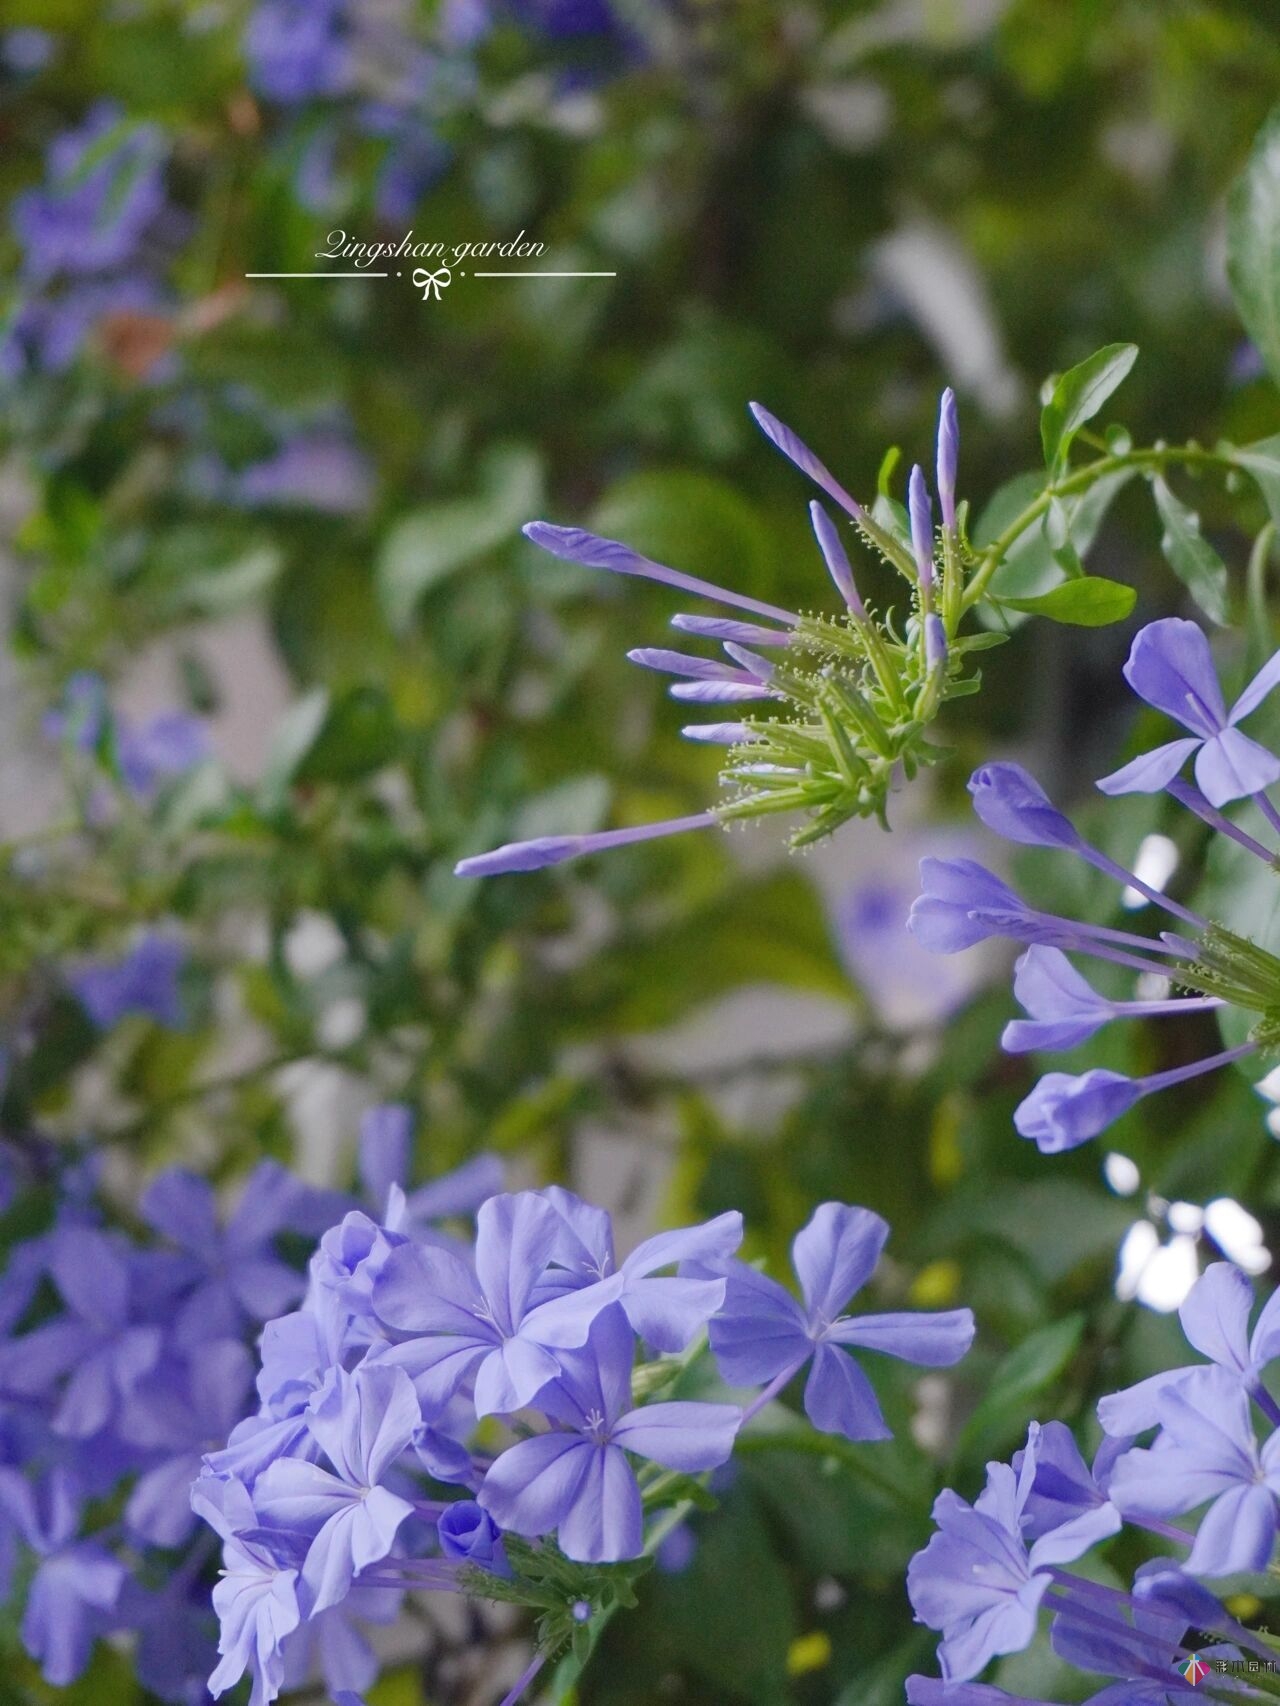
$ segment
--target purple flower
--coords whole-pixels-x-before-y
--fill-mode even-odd
[[[253,84],[267,99],[291,105],[318,98],[330,98],[345,93],[352,75],[347,0],[258,0],[246,30],[245,45]]]
[[[871,1278],[889,1231],[887,1223],[867,1209],[831,1203],[821,1205],[792,1243],[792,1257],[804,1304],[771,1279],[737,1262],[723,1266],[728,1281],[724,1305],[709,1325],[711,1344],[723,1376],[732,1385],[767,1384],[777,1391],[812,1359],[804,1397],[805,1412],[816,1428],[860,1441],[891,1437],[870,1382],[844,1346],[872,1350],[923,1366],[948,1366],[963,1358],[971,1344],[975,1325],[970,1310],[852,1316],[842,1313],[851,1297]]]
[[[1017,1474],[1006,1464],[990,1463],[985,1490],[973,1507],[948,1489],[938,1496],[932,1514],[939,1531],[911,1561],[907,1575],[908,1594],[918,1619],[943,1635],[938,1654],[943,1679],[949,1683],[971,1681],[993,1657],[1023,1651],[1035,1635],[1039,1607],[1053,1581],[1052,1567],[1077,1559],[1097,1540],[1093,1522],[1070,1523],[1037,1537],[1028,1548],[1021,1524],[1036,1478],[1039,1439],[1033,1427]]]
[[[826,466],[795,432],[762,405],[752,401],[748,406],[754,419],[767,438],[797,467],[825,491],[834,502],[855,520],[865,519],[866,511],[837,481]]]
[[[1018,844],[1069,850],[1126,888],[1134,888],[1148,900],[1198,929],[1204,925],[1202,920],[1084,841],[1066,816],[1055,808],[1033,777],[1020,766],[1012,763],[992,763],[975,770],[968,784],[977,816],[995,833]]]
[[[355,446],[335,434],[316,433],[289,441],[271,459],[250,465],[235,477],[230,495],[231,501],[249,508],[303,508],[327,514],[346,515],[367,511],[372,497],[373,477],[369,461]]]
[[[163,782],[186,773],[210,756],[210,745],[206,724],[200,719],[181,712],[161,713],[136,729],[122,724],[118,731],[118,759],[124,784],[135,797],[145,800]]]
[[[133,1537],[157,1547],[176,1548],[185,1542],[197,1520],[189,1502],[189,1488],[200,1472],[202,1455],[222,1443],[244,1416],[253,1383],[252,1359],[245,1346],[236,1339],[212,1339],[198,1345],[179,1361],[162,1364],[153,1378],[135,1393],[135,1407],[149,1410],[164,1456],[139,1475],[125,1507],[125,1522]]]
[[[404,1595],[401,1589],[355,1585],[342,1603],[311,1617],[284,1640],[284,1690],[304,1689],[313,1684],[317,1668],[335,1701],[356,1699],[376,1682],[382,1665],[362,1626],[369,1624],[390,1624],[396,1620]]]
[[[937,436],[936,479],[944,527],[950,534],[956,530],[955,498],[959,444],[959,424],[954,391],[948,386],[941,395]]]
[[[238,1481],[206,1475],[196,1482],[191,1491],[192,1508],[224,1539],[222,1576],[213,1591],[213,1607],[220,1621],[219,1664],[208,1682],[209,1691],[216,1699],[248,1672],[253,1680],[248,1706],[268,1706],[280,1692],[284,1673],[283,1643],[302,1621],[298,1597],[299,1575],[295,1560],[279,1558],[263,1534],[249,1494]]]
[[[1074,1048],[1114,1017],[1164,1017],[1234,1005],[1251,1018],[1250,1038],[1256,1038],[1256,1019],[1271,1009],[1276,978],[1271,956],[1254,944],[1223,931],[1091,847],[1020,766],[1000,763],[981,767],[969,782],[977,813],[986,824],[1016,843],[1066,849],[1177,918],[1188,930],[1162,931],[1157,938],[1035,911],[983,867],[964,861],[921,863],[923,893],[913,907],[909,925],[926,948],[952,954],[991,936],[1011,937],[1031,945],[1018,964],[1014,988],[1030,1017],[1007,1026],[1002,1042],[1009,1052]],[[1100,1068],[1077,1075],[1054,1072],[1041,1079],[1015,1112],[1015,1127],[1047,1154],[1073,1148],[1098,1134],[1148,1095],[1246,1058],[1258,1049],[1256,1039],[1141,1079]],[[1179,662],[1183,686],[1194,677],[1197,656],[1213,678],[1206,641],[1192,623],[1156,623],[1139,635],[1127,673],[1174,704],[1170,657]],[[1063,956],[1076,951],[1135,972],[1180,981],[1201,993],[1178,999],[1109,1000],[1097,993]],[[1178,759],[1161,784],[1212,828],[1231,837],[1271,865],[1268,848],[1236,828],[1201,793],[1175,777]],[[1270,687],[1272,665],[1267,666],[1237,705],[1249,710]],[[1197,742],[1207,763],[1218,764],[1211,729]],[[1260,791],[1254,797],[1273,827],[1280,829],[1280,815]],[[1201,703],[1188,686],[1183,699]],[[1194,708],[1186,715],[1205,720]]]
[[[1095,1542],[1117,1533],[1122,1521],[1106,1491],[1114,1464],[1123,1447],[1118,1441],[1105,1440],[1090,1471],[1069,1429],[1058,1420],[1042,1424],[1032,1424],[1035,1458],[1035,1476],[1020,1516],[1021,1533],[1029,1542],[1074,1523],[1073,1533],[1091,1533]],[[1021,1472],[1024,1453],[1016,1453],[1011,1463],[1015,1476]]]
[[[908,505],[913,551],[922,592],[927,598],[931,590],[934,577],[932,503],[923,471],[917,464],[912,470],[909,482]]]
[[[562,1375],[539,1395],[538,1406],[555,1424],[551,1432],[518,1442],[500,1455],[486,1475],[477,1500],[502,1529],[536,1538],[556,1531],[562,1552],[580,1562],[607,1563],[640,1555],[643,1548],[643,1514],[639,1488],[627,1453],[691,1474],[714,1468],[729,1458],[741,1415],[733,1406],[685,1402],[658,1403],[631,1408],[631,1376],[635,1339],[621,1308],[609,1308],[595,1320],[586,1347],[562,1354]]]
[[[1186,1568],[1192,1573],[1217,1576],[1265,1568],[1271,1559],[1278,1529],[1277,1498],[1280,1494],[1280,1434],[1273,1434],[1259,1452],[1250,1421],[1249,1397],[1239,1380],[1221,1369],[1206,1367],[1157,1392],[1154,1404],[1161,1432],[1154,1448],[1129,1450],[1117,1461],[1111,1480],[1111,1494],[1122,1514],[1161,1519],[1186,1513],[1207,1504]]]
[[[617,1265],[610,1216],[557,1186],[541,1193],[554,1207],[563,1224],[552,1252],[552,1265],[539,1283],[535,1321],[538,1341],[550,1347],[582,1345],[592,1320],[607,1306],[619,1302],[633,1329],[654,1351],[673,1354],[683,1350],[725,1300],[725,1281],[688,1274],[662,1276],[657,1270],[679,1264],[716,1264],[733,1256],[743,1237],[742,1215],[733,1210],[701,1225],[660,1233],[644,1241]]]
[[[865,615],[865,609],[857,590],[848,556],[835,525],[820,502],[814,499],[809,506],[813,529],[831,578],[850,611],[860,617]]]
[[[139,1323],[136,1294],[137,1266],[130,1253],[105,1233],[76,1225],[50,1234],[47,1247],[47,1270],[65,1305],[65,1314],[39,1323],[27,1333],[0,1344],[0,1392],[15,1398],[36,1398],[53,1405],[52,1428],[69,1439],[90,1440],[121,1420],[141,1381],[155,1368],[162,1349],[162,1331],[155,1325]],[[55,1404],[51,1395],[60,1384],[62,1390]]]
[[[340,1602],[360,1571],[387,1556],[413,1506],[381,1484],[410,1446],[423,1421],[419,1404],[408,1377],[400,1369],[370,1365],[349,1374],[340,1368],[332,1371],[325,1390],[312,1405],[307,1422],[311,1432],[332,1466],[332,1472],[303,1459],[281,1458],[267,1468],[254,1489],[254,1506],[264,1525],[312,1536],[300,1578],[311,1596],[312,1616]]]
[[[533,1193],[491,1196],[478,1211],[474,1269],[450,1250],[408,1244],[393,1251],[374,1286],[373,1307],[379,1319],[394,1331],[416,1336],[393,1354],[412,1372],[420,1397],[429,1408],[441,1406],[474,1375],[477,1414],[509,1413],[524,1407],[559,1371],[559,1362],[535,1337],[527,1320],[531,1298],[561,1234],[562,1222],[550,1203]]]
[[[970,859],[941,859],[928,857],[920,861],[920,875],[923,892],[912,905],[906,925],[928,951],[938,953],[957,953],[994,936],[1023,937],[1041,932],[1040,917],[1015,892],[982,865]]]
[[[79,128],[59,135],[49,149],[45,186],[18,195],[12,207],[13,230],[24,252],[24,272],[33,282],[42,283],[59,274],[83,275],[110,272],[128,263],[164,208],[164,168],[168,147],[157,126],[128,123],[110,102],[96,105]]]
[[[558,557],[587,566],[625,575],[651,579],[710,600],[743,609],[790,627],[796,625],[799,617],[780,608],[745,596],[655,562],[619,542],[591,534],[581,529],[565,527],[535,520],[524,527],[523,532],[534,544]]]
[[[304,1276],[277,1256],[273,1241],[283,1230],[307,1228],[307,1189],[274,1162],[262,1162],[242,1187],[238,1205],[221,1225],[213,1189],[206,1180],[183,1169],[171,1169],[157,1176],[144,1192],[139,1207],[144,1220],[176,1246],[183,1258],[174,1268],[175,1287],[183,1297],[172,1327],[179,1342],[196,1345],[203,1339],[240,1336],[247,1322],[264,1322],[284,1313],[303,1295]]]
[[[455,874],[461,876],[486,876],[533,871],[619,846],[712,826],[717,822],[714,812],[706,813],[624,829],[579,835],[544,837],[504,845],[488,853],[461,860],[455,867]]]
[[[503,1166],[497,1156],[482,1154],[406,1195],[406,1188],[411,1169],[413,1114],[404,1104],[388,1103],[369,1108],[361,1120],[358,1151],[360,1181],[368,1206],[394,1233],[424,1227],[433,1222],[471,1214],[489,1197],[500,1193],[503,1187]]]
[[[42,720],[41,731],[51,741],[66,741],[77,750],[90,753],[100,740],[107,720],[108,710],[105,683],[100,675],[89,671],[78,671],[68,679],[62,691],[60,703],[46,713]]]
[[[958,1683],[913,1674],[906,1679],[906,1706],[1054,1706],[1054,1703],[1010,1694],[1001,1688],[972,1682]],[[1107,1706],[1123,1706],[1118,1701]],[[1090,1702],[1087,1706],[1096,1706],[1096,1702]]]
[[[1027,1020],[1011,1021],[1002,1035],[1002,1047],[1010,1053],[1069,1050],[1086,1041],[1111,1020],[1121,1016],[1155,1017],[1216,1008],[1224,1004],[1216,998],[1177,998],[1166,1000],[1114,1001],[1100,995],[1057,949],[1033,944],[1019,959],[1015,970],[1014,993],[1029,1016]]]
[[[511,1572],[503,1547],[501,1533],[489,1514],[474,1500],[465,1499],[452,1502],[438,1520],[437,1529],[442,1553],[448,1559],[473,1566],[499,1576],[509,1576]]]
[[[109,1030],[126,1017],[135,1014],[147,1016],[163,1027],[180,1030],[186,1021],[178,982],[187,958],[185,946],[173,938],[147,933],[120,961],[85,964],[68,975],[69,986],[98,1029]]]
[[[68,1687],[85,1670],[94,1641],[109,1630],[125,1579],[125,1568],[94,1540],[77,1540],[80,1524],[80,1500],[75,1482],[69,1471],[56,1467],[38,1491],[18,1471],[0,1469],[0,1501],[40,1561],[29,1588],[21,1628],[23,1646],[40,1664],[45,1680],[56,1687]]]
[[[1014,1125],[1021,1136],[1034,1140],[1041,1153],[1053,1154],[1072,1149],[1098,1135],[1147,1096],[1250,1055],[1257,1045],[1248,1041],[1242,1045],[1181,1067],[1135,1079],[1107,1069],[1095,1068],[1077,1076],[1054,1071],[1044,1076],[1014,1112]]]
[[[1237,725],[1261,704],[1280,681],[1280,652],[1275,653],[1227,712],[1206,636],[1196,623],[1178,618],[1164,618],[1145,627],[1136,636],[1123,673],[1137,696],[1191,730],[1191,735],[1154,749],[1097,783],[1103,793],[1152,792],[1162,789],[1176,776],[1188,758],[1195,753],[1195,777],[1201,791],[1214,808],[1262,791],[1280,778],[1280,758],[1238,731]]]
[[[1254,1300],[1252,1286],[1240,1269],[1228,1262],[1211,1263],[1179,1306],[1179,1319],[1188,1342],[1222,1371],[1236,1380],[1259,1403],[1273,1424],[1280,1423],[1280,1409],[1262,1384],[1262,1371],[1280,1352],[1280,1291],[1274,1292],[1261,1311],[1251,1335],[1248,1328]],[[1105,1432],[1114,1437],[1135,1436],[1158,1424],[1159,1416],[1156,1401],[1162,1390],[1205,1366],[1196,1365],[1159,1374],[1100,1400],[1097,1413]]]

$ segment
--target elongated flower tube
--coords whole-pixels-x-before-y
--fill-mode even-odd
[[[993,935],[1021,941],[1029,948],[1018,962],[1013,990],[1028,1016],[1007,1025],[1002,1044],[1011,1053],[1073,1049],[1086,1043],[1101,1027],[1118,1019],[1178,1017],[1234,1009],[1248,1017],[1247,1039],[1166,1070],[1135,1078],[1109,1069],[1047,1073],[1015,1112],[1015,1128],[1047,1154],[1072,1148],[1099,1134],[1147,1096],[1280,1046],[1280,958],[1260,943],[1207,919],[1087,842],[1026,771],[1016,764],[992,763],[977,769],[969,783],[976,813],[987,827],[1014,843],[1070,852],[1178,923],[1154,935],[1057,918],[1029,907],[995,875],[968,861],[924,861],[922,890],[908,923],[924,947],[943,953],[957,952]],[[1204,634],[1192,623],[1170,618],[1149,625],[1136,636],[1124,674],[1143,698],[1182,720],[1196,734],[1140,757],[1098,785],[1105,793],[1165,788],[1173,799],[1273,870],[1278,854],[1224,814],[1222,807],[1246,796],[1270,825],[1280,820],[1265,791],[1268,780],[1280,779],[1280,760],[1234,727],[1280,682],[1280,652],[1260,670],[1228,715]],[[1113,999],[1100,994],[1066,957],[1078,953],[1185,990]],[[1194,753],[1198,788],[1177,774]]]
[[[995,635],[960,636],[961,542],[952,525],[943,540],[945,597],[936,611],[932,514],[922,471],[912,476],[912,537],[903,537],[897,521],[858,502],[796,433],[760,404],[750,410],[767,438],[836,504],[861,540],[906,581],[910,603],[906,622],[872,612],[860,595],[842,530],[820,501],[810,503],[810,517],[818,548],[844,608],[834,615],[803,615],[657,561],[616,540],[544,521],[530,522],[523,531],[533,543],[562,559],[614,574],[646,579],[718,605],[722,613],[677,612],[670,621],[681,633],[722,646],[722,658],[654,646],[635,646],[626,655],[640,667],[671,675],[670,696],[683,704],[742,708],[740,716],[684,727],[686,739],[729,748],[720,778],[727,796],[709,811],[642,829],[521,841],[459,861],[458,875],[480,876],[538,870],[596,851],[715,822],[778,814],[800,819],[790,838],[793,847],[821,839],[852,817],[873,815],[886,824],[890,791],[938,756],[925,734],[948,698],[977,689],[977,677],[964,675],[969,652],[997,642]],[[951,481],[944,517],[954,518],[955,411],[953,399],[943,407],[949,437],[943,471]]]

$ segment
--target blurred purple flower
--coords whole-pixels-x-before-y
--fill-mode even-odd
[[[181,1029],[186,1021],[180,991],[180,978],[187,959],[186,946],[172,938],[148,933],[119,961],[84,964],[68,974],[67,983],[96,1026],[103,1031],[111,1028],[129,1015],[146,1015],[165,1028]]]
[[[95,1639],[108,1632],[126,1577],[125,1568],[97,1542],[78,1540],[81,1513],[79,1493],[71,1473],[56,1467],[42,1486],[35,1487],[16,1471],[0,1469],[0,1500],[40,1561],[28,1590],[21,1628],[23,1646],[40,1663],[45,1679],[55,1687],[67,1687],[85,1671]]]
[[[351,443],[336,434],[319,432],[290,439],[271,459],[251,465],[235,476],[230,485],[229,500],[248,508],[304,508],[327,514],[357,514],[369,508],[373,487],[373,473],[368,458]]]
[[[129,263],[165,206],[164,171],[169,146],[158,127],[127,122],[118,107],[104,101],[93,108],[79,128],[57,136],[48,152],[45,185],[17,195],[11,208],[14,233],[23,250],[23,273],[33,283],[42,284],[59,274],[76,275],[111,273]]]

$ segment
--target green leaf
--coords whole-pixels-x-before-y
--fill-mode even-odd
[[[1234,300],[1244,326],[1257,346],[1273,378],[1280,378],[1280,107],[1273,109],[1258,135],[1244,171],[1231,190],[1227,207],[1227,273]]]
[[[1028,1410],[1035,1399],[1059,1377],[1076,1352],[1084,1329],[1084,1316],[1076,1313],[1033,1332],[995,1366],[984,1395],[963,1429],[958,1451],[968,1458],[980,1457],[1006,1443],[1025,1428]]]
[[[400,738],[389,699],[381,688],[367,685],[356,687],[334,702],[317,736],[297,768],[293,779],[297,782],[341,782],[354,780],[383,767],[396,755]]]
[[[316,687],[290,707],[278,723],[271,740],[261,785],[261,799],[267,810],[279,805],[298,770],[318,738],[329,712],[330,696],[326,687]]]
[[[1152,479],[1153,494],[1164,527],[1162,550],[1171,567],[1187,587],[1196,603],[1213,622],[1224,625],[1227,620],[1227,569],[1220,556],[1201,535],[1199,517],[1176,497],[1161,476]]]
[[[442,502],[413,511],[395,524],[382,544],[375,567],[375,580],[380,603],[389,626],[398,633],[407,629],[419,601],[434,585],[516,536],[523,523],[534,518],[542,500],[541,464],[536,454],[525,447],[495,447],[482,466],[480,495]]]
[[[1060,377],[1041,415],[1041,433],[1046,467],[1053,471],[1065,463],[1073,439],[1083,425],[1094,417],[1127,376],[1137,358],[1139,348],[1132,344],[1107,345]]]
[[[1011,606],[1014,599],[1029,597],[1052,590],[1060,582],[1060,570],[1043,528],[1032,526],[1021,533],[992,579],[991,595]],[[1101,476],[1082,492],[1055,500],[1067,523],[1067,537],[1078,558],[1087,557],[1113,499],[1133,476],[1133,470],[1126,468]],[[974,525],[973,543],[980,549],[998,537],[1044,490],[1044,477],[1040,474],[1018,475],[997,490]],[[992,606],[984,601],[981,610],[989,620],[996,616]]]
[[[1230,448],[1228,453],[1232,462],[1246,470],[1257,484],[1265,501],[1271,520],[1280,526],[1280,434],[1247,445]]]
[[[1030,597],[997,600],[1003,605],[1025,614],[1040,615],[1061,623],[1085,627],[1102,627],[1124,620],[1132,611],[1136,602],[1136,591],[1132,587],[1100,577],[1087,576],[1069,580],[1045,593]]]

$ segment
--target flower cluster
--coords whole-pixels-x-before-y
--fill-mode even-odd
[[[447,162],[448,152],[435,121],[462,92],[457,65],[446,70],[440,56],[415,39],[405,8],[374,7],[355,0],[258,0],[246,25],[244,46],[251,87],[264,99],[288,113],[300,114],[298,124],[286,128],[285,147],[295,162],[295,183],[301,200],[317,211],[335,211],[346,197],[340,174],[340,157],[354,138],[376,139],[382,154],[374,193],[377,215],[390,220],[406,219]]]
[[[47,739],[60,743],[68,755],[107,761],[101,767],[117,776],[127,796],[145,804],[167,783],[187,773],[211,754],[208,730],[202,719],[180,711],[163,711],[137,725],[110,709],[105,681],[93,672],[77,672],[66,684],[59,704],[44,716],[42,728]]]
[[[907,1682],[910,1706],[1046,1706],[974,1681],[993,1659],[1025,1650],[1047,1615],[1054,1652],[1080,1671],[1109,1680],[1089,1706],[1163,1706],[1202,1699],[1273,1700],[1280,1642],[1243,1627],[1202,1581],[1273,1569],[1280,1515],[1280,1410],[1263,1379],[1280,1350],[1280,1310],[1274,1293],[1249,1331],[1253,1290],[1239,1269],[1223,1262],[1209,1268],[1181,1306],[1186,1339],[1209,1361],[1153,1377],[1101,1400],[1097,1413],[1106,1437],[1090,1468],[1060,1422],[1031,1426],[1026,1446],[1009,1464],[990,1463],[985,1488],[972,1505],[945,1490],[934,1505],[937,1533],[908,1569],[908,1590],[919,1621],[940,1632],[940,1680],[917,1676]],[[1179,1549],[1141,1564],[1129,1593],[1065,1569],[1124,1529],[1157,1538]],[[1269,1432],[1260,1446],[1255,1425],[1260,1416]],[[1201,1512],[1194,1527],[1173,1521]]]
[[[45,183],[14,198],[12,229],[23,254],[17,300],[0,346],[0,373],[12,379],[30,367],[55,372],[66,368],[79,353],[90,333],[110,315],[153,316],[166,305],[160,274],[176,216],[167,201],[165,181],[169,144],[159,126],[132,122],[114,104],[96,104],[80,125],[55,137],[48,150]]]
[[[313,1240],[350,1200],[306,1186],[272,1161],[259,1164],[225,1218],[207,1181],[178,1168],[154,1177],[138,1204],[141,1238],[110,1229],[92,1170],[41,1151],[15,1160],[15,1172],[57,1170],[57,1210],[49,1229],[13,1248],[0,1291],[0,1598],[24,1597],[21,1639],[51,1685],[67,1686],[83,1672],[97,1638],[132,1633],[141,1683],[163,1699],[182,1703],[200,1691],[215,1659],[208,1577],[214,1548],[190,1507],[189,1489],[206,1453],[224,1443],[251,1410],[255,1368],[250,1345],[261,1328],[303,1297],[307,1278],[287,1255],[289,1239]],[[411,1127],[408,1109],[388,1104],[365,1117],[360,1164],[367,1199],[395,1197],[405,1221],[421,1228],[468,1212],[501,1184],[498,1165],[486,1157],[407,1196],[403,1189]],[[364,1686],[371,1678],[369,1652],[358,1639],[326,1642],[334,1686]],[[298,1678],[306,1673],[311,1642],[301,1638],[285,1656]]]
[[[911,606],[900,630],[892,612],[880,618],[862,601],[840,531],[820,501],[809,506],[817,546],[845,607],[839,616],[801,615],[655,562],[614,540],[537,520],[523,530],[534,543],[558,557],[610,572],[654,580],[743,615],[676,614],[671,623],[680,633],[721,644],[724,657],[711,658],[666,648],[642,647],[627,653],[630,662],[676,678],[669,693],[684,705],[735,708],[735,720],[697,723],[683,729],[686,738],[730,749],[721,778],[730,795],[725,803],[704,813],[634,828],[513,843],[459,863],[458,874],[480,876],[533,870],[629,842],[775,813],[804,814],[806,821],[790,836],[793,848],[820,840],[855,816],[886,820],[890,789],[938,756],[923,737],[945,700],[978,690],[979,677],[963,673],[970,653],[1000,643],[1000,634],[958,635],[967,604],[966,571],[970,556],[955,495],[959,438],[954,394],[948,389],[942,398],[937,439],[937,489],[941,510],[940,565],[929,490],[921,467],[912,470],[905,509],[882,497],[870,510],[856,500],[793,431],[759,404],[751,405],[754,418],[769,440],[841,509],[865,542],[907,581]]]
[[[1077,1048],[1113,1019],[1234,1008],[1246,1014],[1251,1028],[1245,1041],[1186,1065],[1138,1078],[1105,1069],[1046,1075],[1016,1111],[1015,1127],[1047,1154],[1070,1149],[1097,1135],[1145,1096],[1280,1044],[1280,960],[1259,944],[1197,914],[1087,843],[1026,771],[1012,763],[981,766],[969,782],[976,812],[985,825],[1011,842],[1071,852],[1168,915],[1177,926],[1153,936],[1073,920],[1032,908],[994,874],[975,861],[925,859],[920,867],[924,891],[912,907],[909,926],[926,949],[955,953],[989,937],[1006,937],[1029,944],[1018,964],[1013,988],[1028,1017],[1008,1025],[1002,1043],[1010,1053]],[[1170,617],[1150,624],[1136,635],[1124,674],[1136,695],[1192,732],[1144,754],[1097,784],[1104,794],[1165,791],[1200,819],[1273,868],[1279,855],[1225,814],[1223,807],[1249,800],[1271,830],[1280,833],[1280,816],[1265,790],[1280,778],[1280,759],[1237,727],[1280,682],[1280,652],[1271,658],[1228,711],[1204,632],[1193,622]],[[1067,954],[1079,953],[1139,975],[1139,997],[1117,1000],[1102,996],[1074,967]],[[1179,773],[1194,758],[1194,784]]]
[[[802,1300],[734,1257],[744,1232],[737,1212],[650,1238],[619,1262],[609,1215],[561,1188],[489,1196],[479,1207],[473,1243],[441,1234],[427,1209],[392,1185],[379,1218],[354,1210],[321,1238],[301,1308],[266,1324],[257,1386],[261,1407],[206,1458],[191,1503],[223,1540],[223,1577],[213,1596],[222,1627],[214,1695],[250,1673],[254,1706],[273,1700],[287,1678],[291,1652],[336,1619],[392,1616],[407,1589],[451,1590],[525,1605],[539,1612],[537,1653],[509,1700],[514,1701],[549,1656],[632,1600],[634,1580],[695,1502],[705,1501],[702,1479],[729,1459],[738,1431],[808,1365],[803,1405],[815,1428],[866,1441],[889,1436],[874,1393],[848,1348],[870,1349],[929,1367],[956,1363],[974,1334],[970,1312],[849,1316],[845,1307],[874,1271],[889,1228],[870,1210],[826,1203],[797,1236],[792,1250]],[[695,1381],[706,1336],[726,1382],[764,1387],[748,1405],[677,1395]]]

